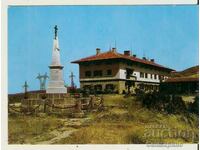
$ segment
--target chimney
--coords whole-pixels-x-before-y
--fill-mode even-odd
[[[96,55],[100,54],[100,48],[96,48]]]
[[[133,57],[136,58],[136,54],[134,54]]]
[[[155,60],[154,59],[150,59],[151,62],[155,62]]]
[[[130,56],[130,50],[126,50],[125,52],[124,50],[124,55],[129,56]]]
[[[141,58],[144,60],[147,60],[146,57]]]
[[[116,52],[116,48],[112,48],[112,52]]]

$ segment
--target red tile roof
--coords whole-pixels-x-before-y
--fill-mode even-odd
[[[115,59],[119,58],[117,59],[123,59],[130,60],[135,62],[139,62],[140,63],[149,65],[165,69],[167,69],[172,71],[173,69],[168,68],[163,66],[151,61],[142,59],[136,57],[124,55],[116,52],[110,51],[102,53],[95,55],[94,55],[80,59],[80,60],[73,61],[70,63],[76,63],[87,62],[99,60]]]
[[[170,81],[170,83],[173,82],[198,82],[199,80],[199,78],[197,77],[176,77],[174,78],[168,78],[165,82],[169,83]]]

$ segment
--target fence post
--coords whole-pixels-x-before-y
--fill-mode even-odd
[[[94,98],[93,95],[90,99],[89,104],[89,109],[93,109],[94,107]]]
[[[77,112],[81,112],[82,105],[80,100],[79,99],[76,101],[75,108],[76,113]]]
[[[46,113],[46,100],[44,98],[44,108],[43,112]]]
[[[104,100],[103,96],[101,96],[100,105],[101,108],[105,107],[104,106]]]
[[[28,112],[30,112],[30,100],[28,100]]]
[[[51,110],[53,113],[54,104],[52,102],[52,110]]]

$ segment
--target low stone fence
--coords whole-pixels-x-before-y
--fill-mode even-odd
[[[92,96],[88,97],[75,97],[64,94],[38,94],[37,92],[37,94],[29,96],[29,98],[21,100],[21,105],[17,107],[15,105],[11,104],[9,106],[9,113],[20,113],[27,114],[46,113],[61,113],[65,114],[78,113],[83,113],[87,111],[91,111],[99,109],[103,109],[104,105],[103,104],[103,97]]]

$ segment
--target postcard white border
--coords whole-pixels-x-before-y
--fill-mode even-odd
[[[197,1],[199,0],[7,0],[7,5],[165,5],[178,5],[183,4],[181,5],[190,4],[197,4]]]
[[[115,144],[114,145],[110,144],[95,144],[91,145],[87,144],[83,145],[8,145],[8,118],[7,114],[8,114],[7,104],[8,100],[7,98],[8,80],[7,64],[8,56],[7,58],[8,44],[8,38],[7,13],[9,6],[36,6],[43,5],[41,6],[52,5],[108,5],[193,5],[197,4],[198,0],[6,0],[2,0],[1,3],[1,22],[0,26],[1,30],[1,58],[0,66],[1,72],[0,79],[1,77],[1,98],[0,102],[1,106],[0,111],[1,109],[1,140],[0,142],[2,150],[46,150],[53,149],[57,150],[61,149],[74,150],[109,150],[113,149],[118,150],[131,150],[135,149],[140,150],[159,149],[157,150],[167,149],[174,150],[178,149],[189,150],[187,149],[196,150],[197,148],[197,144],[183,144],[182,147],[149,147],[145,144]]]

